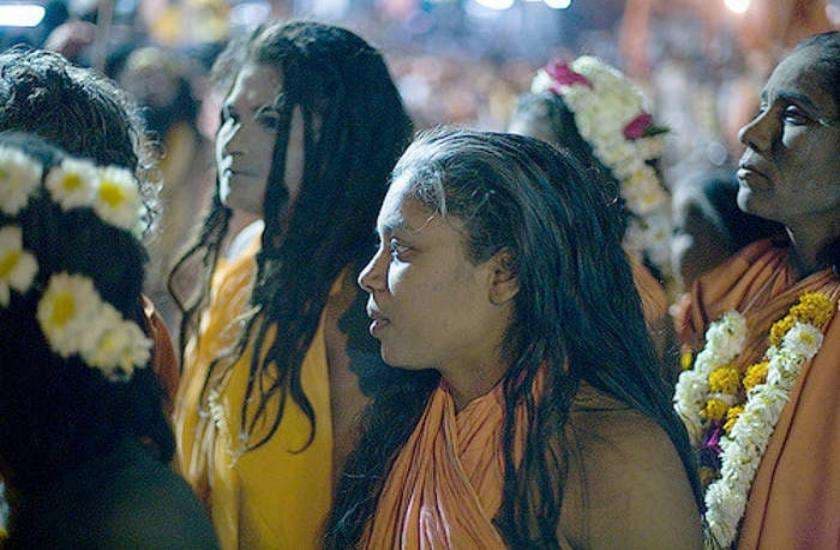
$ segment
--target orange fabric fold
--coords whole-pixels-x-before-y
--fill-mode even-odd
[[[840,385],[840,315],[835,314],[824,331],[824,342],[817,356],[805,365],[771,437],[752,486],[738,540],[738,548],[748,549],[769,548],[835,549],[840,547]],[[748,246],[726,263],[698,279],[691,291],[689,300],[677,319],[677,329],[682,341],[699,351],[707,326],[729,309],[736,309],[747,318],[748,337],[744,352],[738,360],[738,366],[753,363],[762,357],[768,346],[768,332],[771,325],[783,316],[804,292],[821,291],[836,303],[840,297],[840,279],[828,268],[799,281],[789,263],[789,248],[772,245],[772,241],[761,241]]]
[[[180,371],[177,357],[174,350],[169,331],[164,322],[157,312],[155,306],[146,296],[142,296],[141,300],[146,323],[147,333],[153,342],[151,364],[163,391],[162,405],[168,419],[173,412],[175,396],[177,392],[180,378]]]
[[[659,320],[666,316],[668,312],[668,300],[666,292],[662,285],[650,272],[644,265],[630,257],[630,262],[634,283],[641,299],[644,318],[648,326],[652,326]]]
[[[368,526],[363,548],[437,549],[461,548],[503,549],[506,545],[492,521],[501,504],[504,475],[504,461],[502,439],[504,408],[501,386],[468,404],[463,410],[456,414],[454,401],[443,383],[433,394],[419,423],[394,462],[380,497],[374,518]]]

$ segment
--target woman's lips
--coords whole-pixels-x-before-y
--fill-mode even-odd
[[[378,337],[390,324],[389,320],[382,318],[375,318],[370,325],[369,330],[370,334],[374,337]]]
[[[751,188],[767,188],[773,184],[768,177],[763,173],[750,166],[741,166],[737,172],[737,179],[743,184]]]

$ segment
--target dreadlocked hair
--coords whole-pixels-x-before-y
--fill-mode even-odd
[[[278,429],[288,395],[307,417],[312,427],[305,448],[314,438],[317,418],[301,384],[301,364],[315,333],[332,284],[348,266],[366,260],[372,244],[372,230],[378,210],[386,192],[389,173],[412,136],[412,125],[381,55],[361,38],[342,28],[311,22],[294,22],[260,27],[245,39],[234,43],[219,57],[217,73],[248,62],[276,68],[283,75],[283,89],[273,103],[278,114],[277,133],[263,206],[264,227],[248,317],[239,340],[229,354],[212,361],[202,391],[203,400],[223,382],[247,347],[254,345],[239,430],[246,436],[245,451],[265,445]],[[188,306],[175,296],[184,314],[181,326],[181,357],[190,338],[197,336],[197,320],[209,303],[210,279],[218,260],[220,244],[227,231],[231,213],[218,196],[218,183],[216,195],[197,241],[178,262],[170,277],[170,292],[173,278],[192,257],[201,256],[205,276],[197,297]],[[303,117],[305,158],[301,190],[292,205],[284,182],[285,160],[293,109],[300,108]],[[271,401],[276,400],[278,414],[266,419]],[[278,336],[272,341],[267,335],[273,326]],[[262,428],[258,437],[253,437],[258,422]]]

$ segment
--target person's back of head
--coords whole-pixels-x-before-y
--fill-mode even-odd
[[[780,224],[745,213],[737,207],[738,181],[734,174],[721,172],[702,175],[679,182],[674,189],[672,204],[672,216],[674,227],[671,248],[673,271],[680,276],[684,287],[688,288],[697,277],[722,263],[743,247],[758,240],[782,236],[785,230]]]
[[[154,188],[146,177],[152,161],[146,146],[144,128],[136,107],[130,98],[110,81],[91,70],[75,66],[57,53],[17,47],[0,54],[0,131],[32,133],[75,156],[90,158],[98,164],[120,166],[133,172],[139,179],[144,202],[151,206],[154,200]]]
[[[103,167],[69,156],[35,136],[0,133],[0,357],[0,459],[9,472],[9,482],[21,492],[38,487],[73,467],[109,451],[124,437],[152,440],[164,461],[173,456],[173,438],[160,407],[161,390],[149,365],[151,341],[145,334],[141,297],[146,252],[136,236],[142,205],[136,180],[128,170],[114,166]]]
[[[531,91],[520,97],[508,128],[511,132],[537,138],[570,151],[583,162],[605,176],[596,178],[606,187],[608,204],[618,206],[625,225],[623,242],[626,250],[638,259],[644,261],[664,278],[671,274],[668,259],[668,239],[670,232],[668,191],[661,179],[658,164],[664,149],[664,135],[668,130],[656,124],[643,93],[621,72],[595,57],[582,56],[569,63],[555,60],[541,69],[533,79]]]

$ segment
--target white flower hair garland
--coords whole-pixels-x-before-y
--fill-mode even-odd
[[[654,126],[652,116],[646,111],[644,95],[618,71],[594,57],[582,56],[570,63],[554,61],[538,72],[533,81],[531,91],[535,93],[551,92],[562,97],[565,104],[573,114],[579,134],[592,148],[595,155],[621,184],[621,194],[633,216],[625,237],[625,247],[637,256],[646,253],[663,272],[670,273],[670,260],[669,241],[671,233],[670,206],[668,195],[655,170],[645,162],[661,157],[665,146],[663,135],[667,130]]]
[[[124,382],[131,378],[135,369],[146,367],[150,358],[151,341],[136,323],[125,319],[115,307],[101,298],[91,278],[78,274],[60,272],[51,275],[37,306],[37,320],[52,351],[64,358],[79,356],[86,365],[99,371],[111,382]],[[89,208],[105,223],[123,230],[134,231],[139,225],[143,211],[137,182],[129,171],[116,167],[98,167],[87,161],[68,158],[53,168],[43,179],[47,195],[65,211],[80,208]],[[39,192],[44,167],[36,160],[14,148],[0,147],[0,211],[13,220],[0,227],[0,307],[9,307],[12,290],[23,296],[34,289],[39,266],[36,256],[24,248],[24,233],[14,219],[25,211],[31,196]]]

